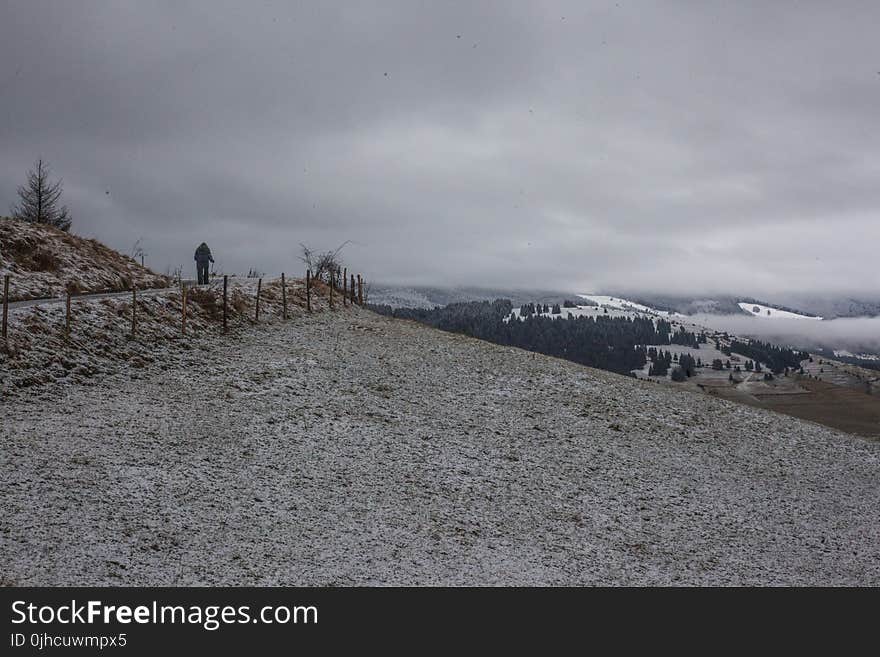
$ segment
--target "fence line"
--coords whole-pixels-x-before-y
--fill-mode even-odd
[[[188,294],[186,283],[181,283],[181,317],[182,321],[181,328],[182,336],[186,335],[187,306]],[[224,331],[225,329],[225,316],[224,318]]]
[[[255,309],[255,323],[259,322],[260,298],[261,286],[262,282],[262,278],[259,278],[257,287]]]
[[[338,287],[339,283],[338,276],[331,272],[329,276],[328,303],[330,311],[334,309],[334,292],[341,294],[344,307],[349,304],[364,305],[364,280],[361,274],[357,274],[357,294],[355,288],[355,274],[350,275],[350,287],[347,267],[342,274],[342,289]],[[10,302],[10,288],[13,276],[6,273],[3,278],[2,331],[4,346],[8,345],[8,318]],[[187,336],[189,289],[185,281],[181,281],[181,336]],[[136,339],[138,331],[137,290],[136,286],[131,288],[131,312],[129,338]],[[64,336],[69,339],[71,335],[72,323],[72,303],[73,295],[70,290],[66,290],[64,301],[65,305]],[[228,333],[228,275],[223,275],[223,320],[222,329],[224,334]],[[312,289],[315,279],[309,268],[306,272],[306,311],[312,313]],[[286,274],[281,272],[282,298],[282,320],[288,320],[288,294]],[[262,277],[257,282],[254,322],[259,323],[262,288]],[[91,295],[77,295],[87,298]]]
[[[225,335],[228,331],[228,275],[224,275],[223,290],[223,332]]]
[[[3,299],[2,322],[2,336],[5,342],[8,336],[7,327],[8,314],[9,296],[9,287],[10,275],[6,274],[4,277],[4,294]]]
[[[131,327],[131,338],[134,339],[136,338],[136,308],[137,304],[136,287],[132,287],[132,304]]]
[[[71,293],[68,289],[66,296],[65,328],[65,337],[69,338],[70,334],[71,314]]]

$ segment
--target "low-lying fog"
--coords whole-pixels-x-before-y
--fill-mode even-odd
[[[788,344],[797,348],[812,349],[820,347],[850,351],[855,354],[863,353],[880,354],[880,317],[840,318],[820,321],[800,319],[765,319],[754,317],[731,315],[694,315],[691,319],[696,323],[738,335],[765,339],[772,342]]]

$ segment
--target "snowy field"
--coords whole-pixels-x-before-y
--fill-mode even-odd
[[[630,311],[616,309],[612,308],[608,309],[596,306],[578,306],[573,308],[561,307],[561,314],[552,314],[552,307],[550,312],[537,312],[533,315],[547,318],[556,319],[567,319],[570,314],[573,318],[584,317],[624,317],[631,318],[641,314]],[[512,309],[513,315],[518,318],[522,317],[521,307]]]
[[[756,317],[771,319],[797,319],[818,321],[823,319],[822,317],[805,315],[775,308],[761,304],[742,302],[736,304],[745,312]]]
[[[580,297],[591,301],[604,308],[623,310],[637,311],[652,315],[660,315],[666,317],[685,317],[676,312],[658,310],[642,304],[622,298],[605,295],[591,295],[581,294]]]
[[[729,360],[733,366],[738,364],[742,367],[747,359],[738,354],[733,353],[729,356],[720,351],[715,349],[712,342],[700,345],[700,349],[675,344],[669,345],[646,345],[646,349],[654,348],[659,351],[668,352],[680,358],[683,353],[692,356],[695,360],[699,359],[702,363],[702,367],[698,367],[695,381],[702,383],[709,381],[714,383],[721,382],[726,383],[731,370],[724,369],[716,371],[711,369],[713,359],[719,359],[724,362]],[[643,369],[632,371],[639,377],[647,377],[651,363],[649,358]],[[677,365],[677,358],[664,377],[651,377],[658,380],[664,379],[670,380],[672,371]]]
[[[617,584],[880,584],[880,444],[772,413],[631,379],[353,309],[264,324],[162,364],[106,376],[90,385],[38,387],[22,398],[0,401],[0,580],[14,585],[92,585]]]
[[[708,330],[703,326],[696,326],[687,321],[687,316],[663,311],[656,311],[637,304],[631,305],[628,301],[617,299],[617,303],[594,305],[582,305],[572,308],[560,306],[561,314],[552,314],[552,305],[547,304],[550,309],[547,313],[537,312],[533,315],[554,319],[567,319],[570,314],[573,318],[584,317],[624,317],[630,319],[638,317],[647,317],[651,319],[665,319],[674,326],[683,325],[688,330],[700,332]],[[515,317],[522,317],[521,307],[517,307],[512,310]],[[579,295],[583,298],[596,299],[611,297],[606,297]]]

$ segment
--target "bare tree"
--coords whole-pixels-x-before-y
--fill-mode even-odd
[[[342,262],[339,256],[342,250],[350,241],[344,242],[334,250],[322,253],[317,253],[307,246],[301,243],[302,254],[300,258],[312,272],[312,278],[329,283],[331,274],[336,281],[340,280],[342,269]]]
[[[171,268],[166,266],[165,275],[169,278],[171,278],[173,283],[179,286],[182,280],[183,270],[183,266],[179,266],[171,270]]]
[[[144,266],[144,262],[146,254],[143,247],[143,237],[140,237],[134,244],[131,250],[130,255],[133,259],[137,260],[139,259],[142,266]]]
[[[63,188],[61,179],[52,184],[49,179],[50,167],[39,158],[33,170],[28,171],[26,185],[19,186],[17,191],[20,199],[19,204],[11,207],[13,218],[30,222],[50,225],[65,231],[69,231],[71,224],[71,218],[66,206],[58,207]]]

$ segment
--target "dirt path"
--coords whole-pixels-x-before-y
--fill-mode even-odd
[[[36,306],[56,305],[67,302],[65,296],[10,301],[8,307],[11,312]],[[122,291],[79,294],[72,296],[72,302],[118,298],[130,298],[132,293],[130,289]],[[151,296],[171,292],[176,288],[167,287],[146,289],[137,291],[138,296]],[[195,280],[185,279],[184,283],[190,288],[197,287],[215,287],[219,284],[222,285],[222,277],[204,286],[197,286]],[[240,281],[240,277],[229,277],[230,282]]]
[[[880,496],[880,445],[768,412],[605,373],[519,350],[500,347],[355,310],[311,316],[249,330],[242,342],[222,339],[174,365],[121,373],[92,385],[35,390],[33,396],[0,404],[0,579],[13,584],[676,584],[880,584],[880,523],[875,502]]]
[[[66,303],[66,297],[52,297],[54,298],[32,299],[17,301],[10,301],[8,307],[10,312],[39,306],[56,305]],[[72,302],[118,298],[131,298],[132,291],[122,291],[120,292],[111,292],[84,294],[75,295],[71,297]],[[138,296],[151,296],[158,294],[169,292],[169,288],[156,288],[147,290],[138,290]]]

